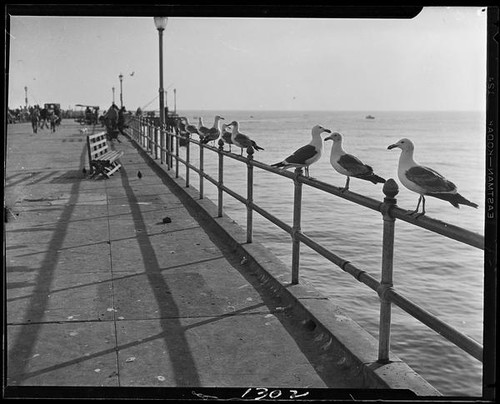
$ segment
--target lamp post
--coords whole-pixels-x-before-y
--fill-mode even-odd
[[[165,146],[164,139],[162,132],[163,127],[165,120],[164,98],[163,79],[163,32],[167,26],[168,18],[166,17],[154,17],[154,22],[159,34],[159,99],[160,121],[160,133],[162,146]],[[168,140],[166,145],[168,150]]]
[[[115,87],[112,87],[112,95],[113,93],[112,101],[114,105],[115,102]]]
[[[120,107],[123,107],[123,102],[122,85],[123,76],[120,72],[119,78],[120,82]]]

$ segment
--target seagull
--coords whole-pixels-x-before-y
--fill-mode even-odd
[[[134,72],[130,73],[130,76],[133,76],[135,74],[135,70]]]
[[[199,118],[198,133],[200,136],[200,140],[203,141],[203,139],[207,136],[210,129],[208,127],[204,126],[203,121],[201,115]]]
[[[369,181],[375,184],[380,183],[386,183],[385,179],[374,174],[372,168],[362,162],[356,157],[345,152],[342,147],[342,136],[339,132],[334,132],[323,140],[332,140],[333,144],[331,149],[330,162],[333,168],[339,173],[347,176],[346,182],[344,188],[340,191],[344,192],[349,189],[349,185],[350,177],[353,177]]]
[[[218,115],[216,115],[214,121],[213,127],[209,129],[208,133],[207,134],[200,142],[205,144],[211,141],[215,142],[219,137],[221,133],[219,126],[219,122],[221,119],[224,120],[224,118]]]
[[[248,136],[244,134],[239,132],[239,124],[237,121],[233,121],[228,125],[232,127],[232,132],[231,139],[234,145],[241,148],[241,156],[243,153],[243,149],[251,146],[256,150],[264,150],[263,148],[257,145],[255,141],[251,140]]]
[[[442,175],[430,168],[420,165],[414,161],[413,157],[414,145],[409,139],[403,138],[396,143],[388,146],[388,149],[399,148],[402,150],[399,161],[398,170],[398,178],[405,187],[414,192],[420,195],[416,209],[411,214],[416,214],[422,201],[422,213],[417,216],[425,215],[425,199],[424,195],[431,196],[450,202],[454,207],[459,208],[459,203],[476,208],[479,206],[458,194],[456,185],[442,176]]]
[[[191,124],[190,123],[187,117],[184,117],[180,119],[183,119],[185,122],[185,127],[186,131],[190,134],[199,134],[198,130],[196,126]]]
[[[282,161],[271,165],[271,166],[286,169],[293,167],[305,167],[306,175],[309,176],[309,166],[319,160],[321,156],[323,147],[323,142],[320,135],[324,132],[331,133],[332,130],[326,129],[319,125],[317,125],[312,128],[311,135],[312,133],[312,139],[310,143],[298,149],[291,155]]]
[[[226,128],[230,126],[229,124],[222,124],[222,128],[221,131],[222,135],[221,136],[224,142],[229,145],[229,149],[231,152],[231,146],[233,143],[231,137],[232,139],[232,133],[231,131],[227,131]]]

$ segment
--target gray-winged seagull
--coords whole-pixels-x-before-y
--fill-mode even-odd
[[[256,150],[264,150],[263,148],[257,145],[255,141],[254,141],[244,134],[239,132],[239,124],[237,121],[233,121],[228,125],[232,127],[232,134],[231,139],[234,145],[241,148],[241,156],[243,152],[243,149],[252,146]]]
[[[232,139],[232,132],[225,129],[231,125],[227,124],[222,124],[221,132],[221,136],[224,142],[229,145],[229,149],[231,152],[231,146],[233,143],[231,137]]]
[[[307,176],[309,176],[309,166],[319,160],[321,156],[323,148],[323,142],[321,136],[323,132],[331,133],[332,130],[326,129],[319,125],[313,127],[311,132],[312,136],[310,143],[298,149],[291,155],[282,161],[271,165],[271,166],[286,169],[293,167],[304,167]]]
[[[216,115],[214,119],[214,123],[212,128],[210,128],[206,135],[200,142],[205,144],[210,141],[214,141],[218,139],[220,135],[221,132],[219,126],[219,121],[224,119],[221,115]]]
[[[417,212],[422,201],[422,212],[420,215],[425,215],[425,199],[424,195],[431,196],[450,202],[454,207],[459,208],[459,204],[461,204],[477,208],[478,205],[466,199],[457,192],[457,186],[432,169],[418,164],[413,160],[414,145],[409,139],[403,138],[396,143],[388,146],[388,149],[399,148],[402,150],[399,161],[398,170],[398,178],[405,187],[414,192],[420,195],[416,209],[411,213],[413,214]]]
[[[341,192],[343,192],[349,189],[350,176],[368,181],[369,181],[375,184],[380,183],[386,183],[385,179],[373,173],[373,168],[365,164],[353,155],[346,153],[342,147],[342,136],[339,132],[334,132],[323,140],[332,140],[333,144],[331,149],[330,162],[333,168],[340,174],[347,176],[345,185]]]

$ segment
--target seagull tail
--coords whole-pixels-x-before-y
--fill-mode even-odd
[[[282,168],[286,166],[286,164],[282,161],[278,163],[271,164],[272,167]]]
[[[468,200],[461,195],[457,193],[453,194],[428,194],[429,196],[433,196],[440,199],[445,200],[451,203],[454,207],[459,208],[460,204],[468,206],[475,208],[478,208],[478,205]]]
[[[368,178],[372,183],[376,184],[379,183],[385,183],[386,181],[385,179],[377,175],[373,174]]]
[[[256,144],[254,144],[253,147],[257,150],[263,150],[265,149],[261,147]]]

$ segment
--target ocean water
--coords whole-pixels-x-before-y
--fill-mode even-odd
[[[253,159],[270,164],[280,161],[299,147],[309,142],[311,128],[317,124],[342,133],[344,149],[373,167],[375,173],[387,179],[394,178],[399,186],[398,207],[414,210],[419,196],[401,185],[396,176],[400,149],[387,150],[387,146],[404,137],[411,139],[415,145],[414,160],[436,170],[457,185],[460,194],[479,205],[477,209],[463,206],[458,210],[447,202],[430,197],[426,199],[426,211],[429,216],[484,235],[485,131],[485,114],[480,112],[378,112],[368,111],[346,112],[214,111],[178,111],[194,124],[201,115],[206,126],[212,126],[215,114],[221,114],[227,122],[239,120],[241,132],[247,134],[266,150],[255,152]],[[483,251],[397,220],[395,233],[394,286],[407,297],[482,344],[484,255]],[[302,231],[343,258],[380,279],[382,244],[382,218],[380,213],[303,185]],[[482,364],[393,305],[391,337],[391,350],[445,395],[481,396]],[[302,244],[301,252],[300,276],[343,309],[373,336],[378,337],[379,301],[377,294]],[[255,168],[254,173],[254,202],[291,225],[293,210],[293,181]],[[254,217],[254,240],[265,245],[286,264],[291,267],[291,240],[289,235],[256,213]],[[322,158],[310,168],[310,176],[337,186],[344,186],[346,178],[334,171],[329,162],[331,142],[325,142]],[[224,184],[246,196],[246,165],[225,158]],[[383,200],[382,185],[351,178],[350,190],[378,200]],[[246,221],[246,207],[228,195],[224,195],[225,213],[245,227]],[[206,171],[217,179],[217,156],[206,150],[204,159]],[[204,181],[205,197],[217,200],[217,191],[213,185]],[[197,165],[198,149],[194,146],[191,153],[193,164]],[[198,176],[191,173],[191,184],[198,189]],[[375,119],[364,119],[367,114],[375,115]],[[239,154],[240,150],[234,146],[232,151]],[[180,176],[186,171],[181,167]]]

